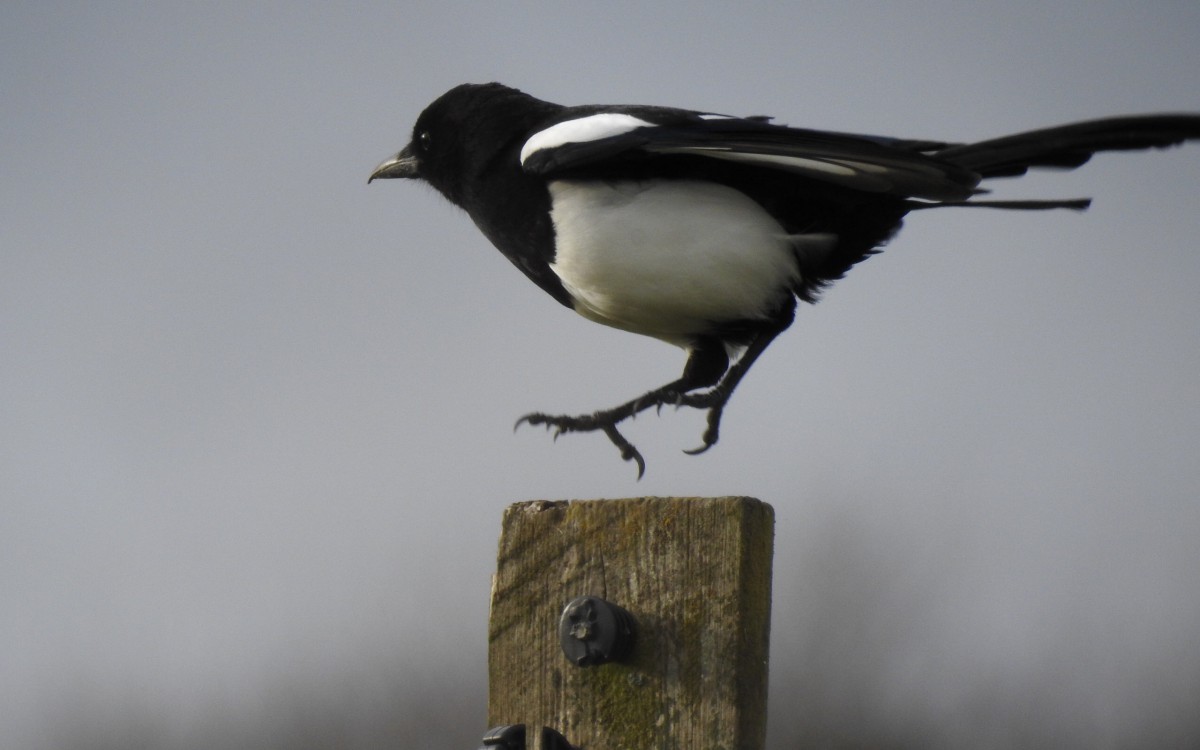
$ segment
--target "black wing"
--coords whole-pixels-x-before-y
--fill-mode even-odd
[[[629,167],[643,161],[687,157],[725,161],[749,169],[778,172],[864,192],[933,200],[964,200],[972,195],[981,175],[965,167],[921,153],[944,148],[950,144],[847,134],[774,125],[762,118],[739,118],[652,107],[579,108],[568,109],[555,123],[530,136],[522,153],[522,166],[528,172],[546,177],[565,177],[573,173]]]

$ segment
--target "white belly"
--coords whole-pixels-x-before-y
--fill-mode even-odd
[[[576,310],[588,319],[684,345],[694,336],[711,330],[716,323],[767,318],[799,276],[794,240],[762,207],[736,189],[701,181],[604,182],[560,180],[549,183],[558,254],[551,267],[576,301]]]

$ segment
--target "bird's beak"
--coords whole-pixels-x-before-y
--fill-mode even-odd
[[[406,146],[403,150],[393,157],[378,165],[368,179],[368,184],[375,179],[420,178],[419,162],[416,156],[412,153],[411,148]]]

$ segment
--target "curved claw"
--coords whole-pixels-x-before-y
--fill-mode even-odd
[[[631,447],[630,451],[622,451],[621,455],[623,460],[628,461],[632,460],[636,463],[638,470],[636,481],[640,481],[644,475],[646,466],[643,458],[640,453],[636,449]]]
[[[554,439],[557,440],[557,437],[567,431],[565,427],[560,424],[553,418],[541,413],[535,412],[526,414],[517,419],[513,426],[514,434],[524,423],[533,426],[544,426],[548,432],[554,428]]]
[[[634,461],[638,467],[638,473],[637,480],[639,480],[644,476],[646,464],[643,458],[638,450],[621,435],[614,425],[604,425],[603,431],[613,444],[620,450],[621,458],[626,461]]]
[[[682,451],[687,455],[698,455],[706,451],[718,442],[720,421],[723,412],[723,408],[719,406],[710,409],[708,419],[708,423],[707,427],[702,435],[702,445],[696,448]]]

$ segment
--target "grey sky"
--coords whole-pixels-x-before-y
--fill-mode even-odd
[[[642,483],[600,435],[561,438],[510,425],[527,410],[584,411],[614,404],[674,377],[684,361],[678,349],[584,322],[534,287],[432,190],[405,183],[364,184],[373,165],[403,145],[422,106],[457,82],[498,80],[552,101],[654,103],[775,117],[792,125],[966,141],[1106,114],[1200,109],[1200,7],[1193,2],[1103,3],[574,4],[8,3],[0,11],[0,348],[0,746],[54,747],[62,732],[148,714],[179,747],[200,747],[212,717],[250,724],[279,701],[281,686],[316,685],[346,705],[370,704],[393,683],[448,678],[476,697],[484,687],[488,588],[502,507],[523,499],[748,494],[774,504],[778,519],[772,667],[772,737],[798,730],[866,740],[924,733],[942,746],[1005,747],[1032,736],[1084,748],[1196,736],[1200,685],[1200,386],[1200,145],[1161,153],[1103,156],[1076,172],[999,185],[1003,196],[1094,197],[1089,213],[922,212],[881,255],[859,266],[767,351],[731,402],[716,449],[692,458],[702,420],[684,412],[641,418],[627,432],[649,462]],[[482,703],[463,707],[461,736],[428,736],[418,748],[462,744],[485,729]]]

